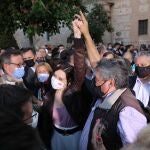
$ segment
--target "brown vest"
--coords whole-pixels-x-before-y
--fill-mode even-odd
[[[103,123],[104,123],[105,127],[105,129],[102,135],[103,142],[107,150],[117,150],[121,148],[123,146],[122,143],[120,136],[117,131],[117,125],[119,118],[119,114],[122,109],[127,106],[133,107],[134,108],[138,111],[143,114],[143,112],[138,102],[134,96],[132,95],[131,91],[127,89],[118,99],[115,103],[110,110],[109,110],[98,108],[95,110],[93,119],[91,125],[91,127],[89,135],[88,149],[91,150],[93,149],[92,146],[91,142],[92,134],[93,129],[97,119],[100,118]]]

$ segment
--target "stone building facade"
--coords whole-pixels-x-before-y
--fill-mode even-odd
[[[150,44],[150,16],[149,12],[150,8],[150,0],[101,0],[101,2],[104,6],[110,18],[111,23],[114,29],[114,32],[110,34],[106,34],[104,37],[105,40],[103,41],[110,42],[121,42],[125,44],[133,44],[139,46],[137,45],[144,44]]]
[[[67,47],[67,38],[70,36],[71,32],[66,26],[65,28],[61,28],[60,31],[60,33],[49,37],[46,32],[45,34],[42,35],[44,36],[37,36],[39,35],[34,36],[33,41],[33,43],[36,49],[37,49],[41,46],[48,44],[56,46],[54,45],[58,45],[63,44]],[[30,42],[27,36],[25,35],[24,34],[22,30],[18,29],[15,33],[14,36],[16,40],[19,47],[19,48],[26,47],[30,47]]]
[[[92,8],[94,3],[101,3],[104,7],[108,14],[111,23],[115,31],[111,33],[105,32],[105,36],[103,38],[104,42],[107,43],[111,42],[112,43],[118,42],[126,44],[133,44],[138,46],[141,44],[150,44],[150,12],[149,14],[150,6],[150,0],[83,0],[85,5],[86,5],[89,10]],[[46,35],[46,34],[42,37],[35,36],[34,41],[36,47],[38,47],[45,44],[56,44],[54,45],[62,44],[67,45],[67,38],[70,34],[70,32],[68,28],[62,28],[59,34],[53,36],[48,39]],[[29,45],[29,42],[27,38],[21,31],[17,31],[15,35],[15,37],[18,43],[19,47],[25,47]]]

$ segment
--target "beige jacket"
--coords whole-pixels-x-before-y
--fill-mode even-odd
[[[5,74],[3,74],[0,78],[0,85],[3,84],[17,85],[21,87],[22,87],[26,88],[23,82],[23,79],[15,79],[10,76],[9,76]]]

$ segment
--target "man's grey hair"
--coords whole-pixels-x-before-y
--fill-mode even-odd
[[[0,63],[3,67],[3,63],[4,64],[10,63],[11,59],[11,56],[16,56],[21,55],[20,51],[16,50],[9,50],[11,51],[4,52],[1,56],[0,61]]]
[[[128,87],[129,79],[129,73],[126,63],[124,59],[120,59],[121,58],[117,59],[113,59],[109,60],[103,59],[99,62],[96,69],[97,69],[100,74],[100,75],[104,81],[106,81],[110,79],[114,79],[115,81],[115,85],[117,89]]]

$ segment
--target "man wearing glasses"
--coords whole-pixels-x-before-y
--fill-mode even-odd
[[[25,87],[23,83],[22,77],[23,77],[25,72],[24,69],[23,60],[21,55],[19,51],[15,50],[11,50],[9,51],[8,51],[2,54],[0,60],[4,73],[5,74],[0,77],[0,84],[5,84],[18,85],[22,87]]]
[[[25,83],[24,85],[23,79],[22,79],[25,73],[24,66],[24,62],[22,57],[20,51],[16,50],[10,50],[6,52],[1,55],[0,62],[3,69],[4,73],[0,78],[0,84],[4,84],[17,85],[21,87],[22,87],[26,88]],[[38,104],[40,106],[41,106],[41,102],[39,101],[34,97],[33,99],[33,103]]]

